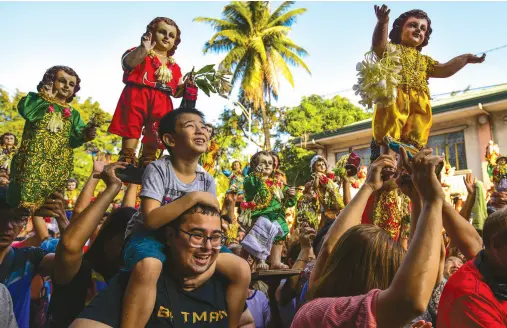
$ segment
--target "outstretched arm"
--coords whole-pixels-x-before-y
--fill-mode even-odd
[[[388,31],[389,16],[390,10],[386,5],[382,5],[382,7],[375,5],[374,8],[377,19],[377,23],[374,30],[372,41],[372,49],[380,59],[383,55],[387,45]]]
[[[116,176],[114,172],[116,168],[124,168],[126,163],[117,162],[106,167],[101,175],[107,186],[104,192],[89,206],[83,211],[81,215],[70,223],[62,237],[57,247],[54,275],[53,280],[59,284],[65,284],[71,281],[77,273],[81,265],[83,254],[82,249],[86,242],[92,235],[107,209],[120,190],[122,182]]]
[[[455,74],[468,64],[480,63],[484,62],[486,55],[484,54],[480,57],[470,54],[466,54],[455,57],[446,63],[440,64],[436,64],[432,73],[430,77],[437,78],[446,78],[451,76]]]
[[[143,62],[147,55],[148,55],[149,51],[153,49],[156,43],[155,41],[152,41],[152,36],[151,32],[145,32],[142,37],[140,46],[129,52],[122,58],[122,64],[125,69],[130,71],[135,69],[139,64]]]
[[[99,153],[96,158],[92,157],[93,163],[92,173],[86,182],[80,194],[79,195],[73,210],[72,218],[76,218],[91,202],[96,188],[100,180],[97,175],[99,175],[104,169],[107,163],[105,160],[105,154]]]

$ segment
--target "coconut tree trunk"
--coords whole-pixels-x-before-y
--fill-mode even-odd
[[[263,123],[263,128],[265,140],[264,142],[264,146],[265,150],[270,151],[271,151],[270,133],[270,129],[267,116],[265,105],[263,105],[265,104],[261,105],[261,111]]]

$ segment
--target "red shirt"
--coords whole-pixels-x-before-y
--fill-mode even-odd
[[[363,327],[361,328],[373,328],[377,326],[375,313],[377,296],[381,291],[378,289],[374,289],[363,295],[349,297],[329,298],[318,298],[302,306],[296,314],[290,328],[326,327],[343,328]]]
[[[165,84],[158,82],[155,73],[160,66],[162,65],[160,61],[156,56],[152,57],[148,55],[143,62],[142,62],[132,71],[127,70],[123,65],[123,61],[126,56],[127,55],[136,48],[132,48],[124,53],[122,57],[122,67],[124,71],[123,80],[124,84],[135,84],[160,89],[167,87],[171,88],[173,95],[176,90],[176,87],[180,84],[180,80],[182,76],[181,69],[175,62],[171,63],[168,61],[166,64],[172,73],[172,80]]]
[[[486,327],[490,328],[501,327],[507,327],[507,302],[497,300],[488,285],[484,282],[484,278],[472,260],[463,265],[458,271],[451,276],[445,286],[441,296],[438,310],[437,327],[441,328],[454,327]]]

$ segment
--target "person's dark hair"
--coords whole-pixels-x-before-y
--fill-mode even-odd
[[[176,128],[176,123],[180,116],[184,114],[194,114],[199,116],[204,120],[204,114],[200,111],[194,108],[188,108],[182,107],[169,112],[162,117],[159,123],[158,130],[158,135],[160,139],[166,148],[170,151],[170,147],[166,144],[164,142],[162,138],[164,134],[171,134],[175,132]]]
[[[55,238],[55,233],[52,229],[48,229],[48,233],[50,237],[51,236],[53,238]]]
[[[494,247],[499,247],[507,243],[507,209],[502,209],[504,210],[497,211],[491,214],[486,220],[483,227],[483,242],[486,249],[490,249],[493,242]]]
[[[56,79],[57,72],[61,70],[70,75],[76,77],[76,85],[74,89],[74,93],[70,97],[66,99],[67,102],[71,102],[77,93],[80,89],[80,84],[81,80],[75,71],[71,68],[67,66],[53,66],[46,71],[42,79],[37,86],[37,91],[40,92],[42,91],[44,85],[55,83]]]
[[[190,215],[195,213],[199,213],[205,215],[216,216],[220,218],[220,222],[222,219],[220,213],[216,208],[198,203],[193,206],[184,212],[177,218],[166,225],[166,227],[170,227],[176,231],[178,231],[181,225],[183,224],[185,216]]]
[[[89,249],[84,256],[86,260],[93,261],[97,261],[103,257],[104,249],[104,244],[115,236],[119,234],[124,234],[126,230],[128,223],[132,217],[137,211],[134,207],[122,207],[112,211],[110,215],[106,219],[103,224],[95,240]]]
[[[329,221],[318,231],[313,241],[312,246],[314,250],[315,255],[317,256],[322,246],[325,237],[331,226],[333,221]]]
[[[215,131],[215,130],[212,124],[210,123],[206,123],[205,126],[211,128],[211,132],[210,139],[214,137]]]
[[[384,290],[388,288],[401,264],[405,252],[401,245],[392,239],[389,233],[374,225],[362,224],[351,228],[339,239],[323,269],[323,274],[317,282],[313,297],[317,298],[324,297],[345,297],[365,294],[374,288]]]
[[[5,136],[13,136],[14,138],[14,145],[17,146],[18,144],[18,139],[14,134],[10,132],[7,132],[3,134],[0,138],[0,145],[3,145],[3,140]]]
[[[280,160],[279,156],[276,152],[272,151],[269,152],[272,157],[273,157],[274,163],[276,162],[276,166],[275,168],[274,166],[274,170],[278,169],[280,166]],[[276,161],[275,160],[276,158]]]
[[[165,17],[157,17],[151,21],[147,26],[146,28],[146,32],[150,32],[153,34],[155,33],[156,25],[160,22],[164,22],[171,26],[175,26],[177,33],[173,47],[167,52],[167,56],[173,56],[177,48],[181,41],[181,32],[178,26],[172,19]]]
[[[252,156],[250,160],[250,168],[251,172],[255,172],[255,168],[258,164],[259,157],[262,155],[268,156],[272,156],[272,154],[268,151],[259,151]],[[273,171],[274,173],[274,169],[275,169],[274,167]]]
[[[411,17],[422,19],[426,19],[428,23],[427,30],[425,34],[425,38],[423,42],[415,49],[420,50],[428,44],[432,31],[431,24],[431,20],[427,14],[424,10],[415,9],[406,12],[400,15],[394,22],[391,30],[389,34],[389,37],[392,43],[397,44],[401,44],[401,36],[403,27],[407,20]]]
[[[288,250],[287,258],[289,261],[290,259],[293,264],[297,259],[301,250],[301,244],[298,242],[296,242],[291,245]]]
[[[79,185],[79,183],[77,179],[71,177],[71,179],[70,177],[67,183],[72,183],[72,182],[76,184],[76,189]]]

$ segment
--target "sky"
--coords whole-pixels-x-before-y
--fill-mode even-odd
[[[176,21],[182,32],[182,41],[174,57],[184,72],[213,63],[219,63],[224,54],[203,54],[203,45],[214,34],[211,26],[191,21],[196,17],[201,16],[218,18],[227,2],[0,2],[0,45],[0,85],[12,94],[17,89],[24,92],[34,91],[46,69],[54,65],[66,65],[74,68],[82,80],[78,95],[82,100],[89,97],[99,102],[104,110],[113,113],[123,87],[120,59],[125,50],[138,46],[147,24],[156,16],[167,16]],[[331,96],[342,90],[350,89],[356,81],[355,66],[369,49],[376,20],[373,8],[375,2],[310,2],[297,1],[293,8],[307,8],[307,12],[300,16],[289,36],[310,53],[304,59],[311,71],[311,75],[300,68],[293,68],[295,87],[283,81],[277,106],[298,106],[302,97],[314,94]],[[425,10],[432,21],[433,34],[423,53],[443,62],[463,53],[478,53],[507,44],[507,26],[504,22],[507,11],[507,2],[419,2],[386,2],[391,9],[390,24],[403,12],[416,8]],[[469,85],[473,88],[507,82],[507,47],[488,54],[484,64],[470,65],[451,78],[429,80],[432,95],[464,89]],[[209,98],[201,91],[197,107],[204,112],[208,121],[214,122],[227,104],[227,100],[215,95]],[[354,102],[358,100],[351,91],[338,93]],[[272,9],[280,3],[273,2]],[[174,105],[180,105],[177,98]]]

